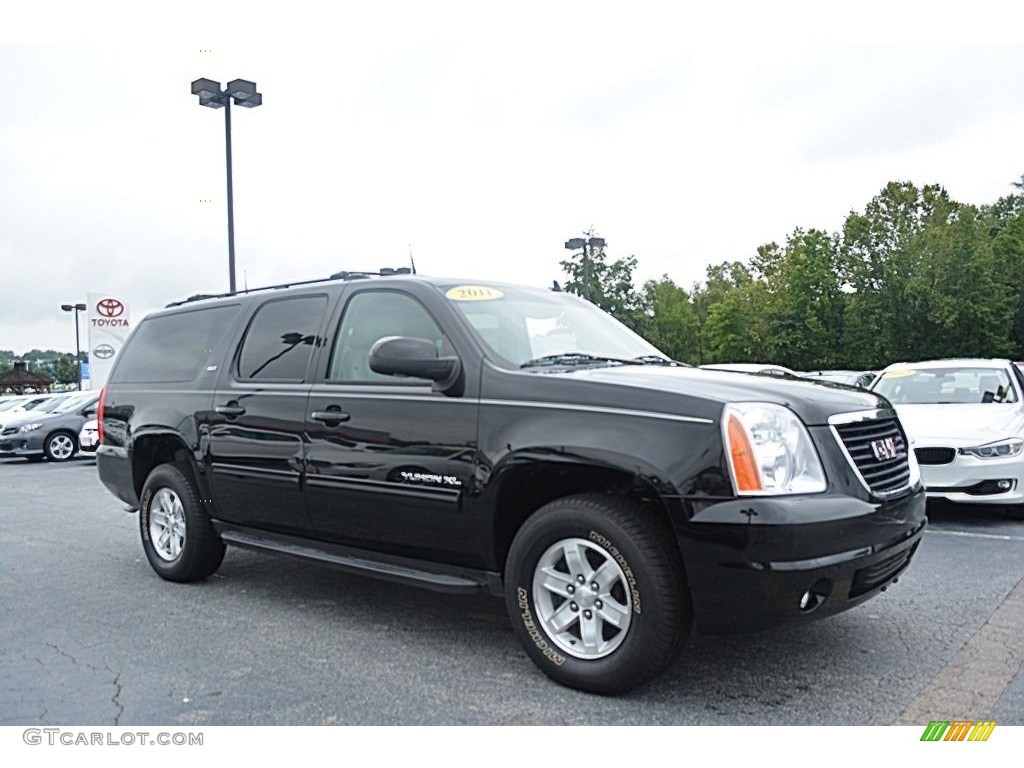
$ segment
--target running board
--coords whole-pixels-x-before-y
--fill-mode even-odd
[[[438,564],[280,534],[243,528],[214,520],[213,526],[224,543],[251,549],[271,552],[306,561],[312,561],[331,566],[344,571],[450,594],[474,594],[485,593],[500,597],[504,594],[500,574],[453,566],[446,568]]]

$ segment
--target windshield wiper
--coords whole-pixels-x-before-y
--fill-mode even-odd
[[[606,363],[612,363],[622,365],[643,365],[644,363],[637,359],[633,360],[576,352],[565,352],[539,357],[525,362],[519,367],[523,368],[547,366],[567,366],[588,365]]]
[[[659,365],[677,367],[693,367],[688,364],[678,361],[670,359],[657,355],[643,355],[632,359],[642,364],[651,365]]]

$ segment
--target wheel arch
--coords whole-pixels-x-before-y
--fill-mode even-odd
[[[601,492],[633,500],[648,507],[674,531],[669,510],[670,499],[658,489],[659,482],[654,478],[610,464],[601,462],[533,461],[511,462],[500,472],[495,489],[493,528],[492,532],[495,562],[500,571],[504,571],[510,546],[516,534],[529,517],[546,504],[557,499],[584,493]],[[677,547],[681,563],[684,553]]]
[[[149,474],[158,466],[166,463],[173,464],[183,472],[200,488],[202,487],[193,456],[180,435],[168,432],[155,432],[138,436],[132,441],[131,460],[132,483],[137,498],[141,499],[143,487]]]

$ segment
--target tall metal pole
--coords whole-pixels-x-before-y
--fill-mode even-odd
[[[75,324],[76,332],[76,356],[75,360],[77,380],[77,388],[80,392],[82,388],[81,385],[82,379],[81,374],[80,343],[79,338],[80,334],[79,329],[79,310],[77,306],[74,309]]]
[[[587,242],[584,240],[583,250],[584,272],[584,298],[588,301],[590,301],[590,263],[588,257],[587,246]]]
[[[227,204],[229,259],[229,289],[233,294],[236,290],[235,263],[234,240],[233,207],[232,165],[231,142],[231,96],[226,96],[225,101],[226,160],[227,172]]]

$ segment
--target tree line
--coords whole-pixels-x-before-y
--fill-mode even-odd
[[[800,370],[840,368],[875,369],[893,362],[953,357],[1006,357],[1024,360],[1024,175],[1009,194],[991,204],[978,206],[956,201],[938,184],[919,188],[908,182],[890,182],[860,211],[850,212],[839,232],[797,228],[780,244],[762,244],[747,261],[729,261],[707,267],[705,279],[687,288],[666,276],[635,286],[636,256],[610,261],[602,247],[591,257],[591,300],[677,360],[698,364],[718,362],[772,362]],[[583,295],[582,254],[562,261],[568,291]]]

